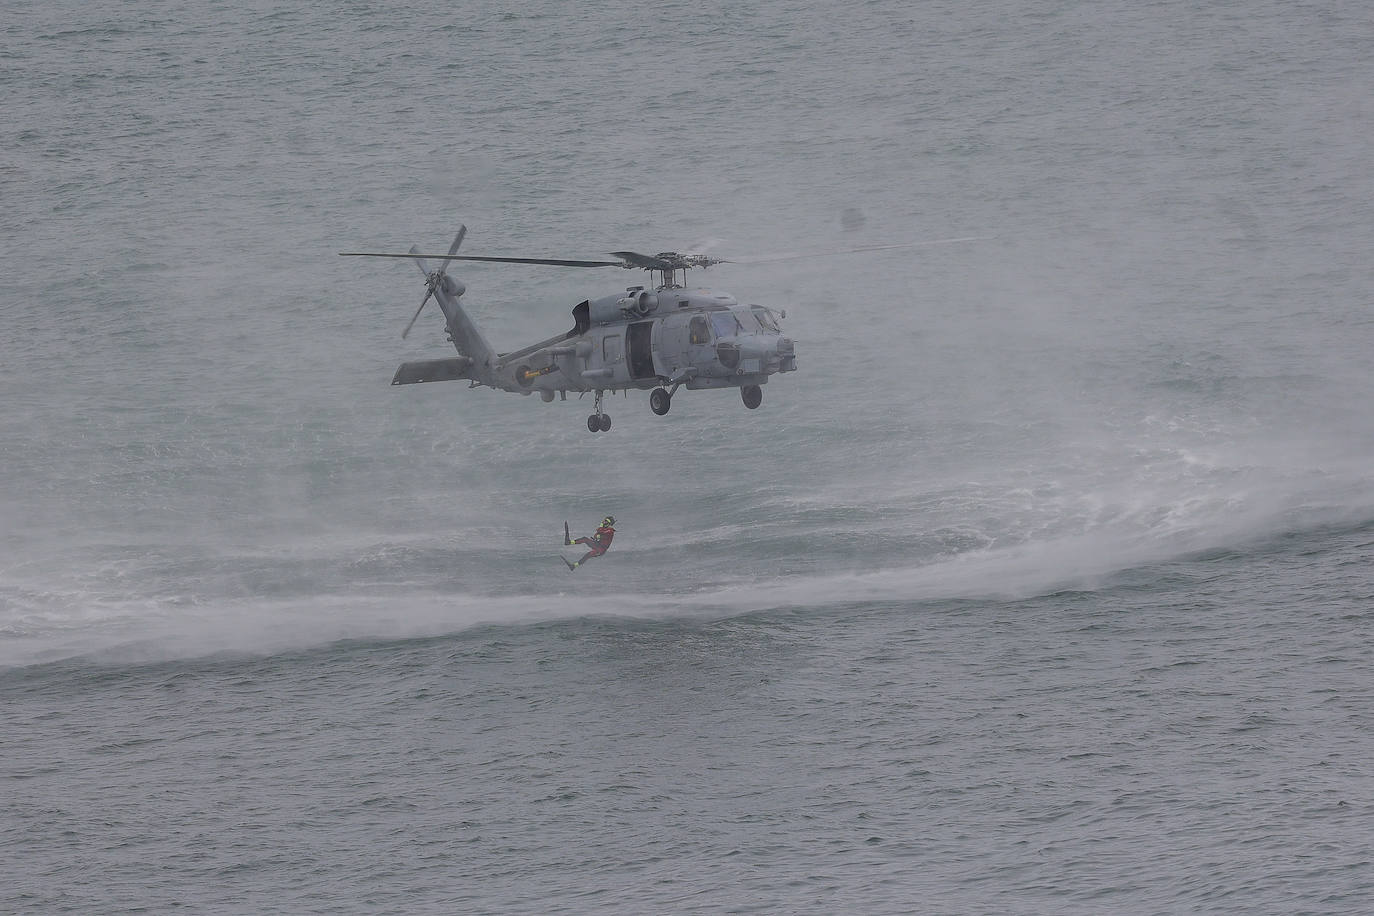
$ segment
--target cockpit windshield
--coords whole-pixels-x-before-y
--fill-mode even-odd
[[[743,328],[733,312],[725,311],[711,313],[711,320],[713,329],[717,338],[727,338],[737,336],[743,332]]]
[[[751,313],[763,330],[776,333],[781,331],[772,313],[769,309],[761,306],[752,306]]]

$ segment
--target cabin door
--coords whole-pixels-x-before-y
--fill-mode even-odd
[[[653,378],[656,374],[653,363],[652,340],[653,320],[630,323],[626,337],[627,361],[630,378],[634,380]]]

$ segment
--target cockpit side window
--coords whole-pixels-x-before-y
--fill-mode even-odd
[[[690,320],[689,331],[689,339],[691,344],[696,345],[710,344],[710,327],[708,321],[705,316],[695,316]]]

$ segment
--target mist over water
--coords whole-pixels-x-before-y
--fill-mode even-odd
[[[1284,6],[875,3],[565,8],[274,9],[20,4],[3,24],[0,195],[7,270],[0,291],[0,690],[5,697],[0,909],[282,911],[1361,912],[1371,891],[1369,672],[1374,422],[1370,20],[1358,11]],[[337,258],[339,250],[442,251],[464,223],[467,254],[577,258],[709,246],[724,259],[978,236],[975,242],[717,266],[689,280],[786,312],[800,371],[773,377],[756,412],[731,391],[681,392],[664,418],[637,392],[606,399],[613,430],[587,434],[591,398],[549,404],[455,383],[390,387],[398,363],[450,354],[437,308],[399,338],[425,289],[412,263]],[[644,280],[634,273],[467,263],[464,304],[499,351],[567,330],[574,304]],[[557,559],[563,520],[583,531],[609,511],[620,521],[613,550],[571,576]]]

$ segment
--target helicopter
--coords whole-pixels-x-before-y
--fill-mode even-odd
[[[432,297],[440,305],[457,357],[404,362],[396,371],[391,385],[466,380],[471,388],[484,386],[528,396],[537,392],[546,404],[569,393],[594,393],[593,413],[586,420],[590,433],[607,432],[613,423],[604,409],[605,393],[650,388],[649,405],[655,415],[667,415],[678,390],[739,388],[744,407],[753,410],[762,405],[762,387],[773,374],[796,371],[795,341],[784,335],[780,324],[787,312],[741,302],[728,293],[686,287],[687,270],[723,264],[789,259],[799,254],[731,261],[701,254],[612,252],[610,260],[457,255],[468,230],[461,224],[446,255],[423,254],[413,245],[408,252],[339,252],[348,257],[412,258],[425,278],[426,294],[401,336],[405,339]],[[574,326],[567,332],[507,353],[495,352],[460,303],[467,286],[447,269],[457,260],[582,268],[609,267],[646,270],[655,286],[629,285],[624,292],[581,301],[572,308]],[[908,245],[882,245],[846,251],[912,247]],[[916,244],[966,241],[970,238]]]

